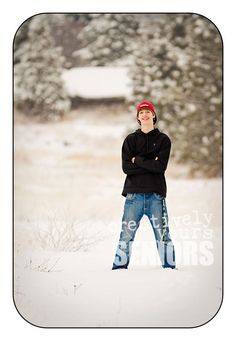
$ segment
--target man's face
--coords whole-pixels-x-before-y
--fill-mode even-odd
[[[138,118],[140,121],[142,126],[143,125],[148,125],[153,124],[153,119],[155,116],[153,112],[149,109],[147,108],[143,108],[145,109],[141,109],[138,114]]]

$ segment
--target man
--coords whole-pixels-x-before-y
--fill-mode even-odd
[[[170,237],[168,222],[168,217],[165,199],[167,191],[166,189],[165,172],[169,158],[171,146],[170,138],[165,134],[160,132],[158,128],[154,128],[157,118],[156,112],[154,106],[148,102],[141,102],[137,108],[137,120],[141,127],[126,137],[122,146],[122,168],[125,174],[127,174],[123,188],[122,195],[126,197],[122,221],[122,227],[112,270],[119,269],[127,269],[130,261],[132,243],[143,215],[147,215],[151,224],[154,234],[161,262],[163,268],[168,268],[175,269],[175,253],[174,246]]]

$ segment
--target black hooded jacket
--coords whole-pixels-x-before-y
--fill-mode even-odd
[[[160,132],[158,128],[155,128],[147,133],[142,132],[142,130],[138,129],[134,132],[128,135],[125,139],[122,146],[122,168],[125,174],[127,174],[123,188],[122,195],[125,196],[129,193],[145,193],[154,192],[165,197],[167,192],[165,176],[165,170],[166,170],[169,158],[171,146],[171,140],[165,133]],[[135,156],[135,161],[133,164],[131,160]],[[155,160],[156,156],[159,159]]]

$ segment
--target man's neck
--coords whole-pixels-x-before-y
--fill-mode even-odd
[[[154,130],[154,126],[142,126],[141,129],[142,132],[147,133],[153,130]]]

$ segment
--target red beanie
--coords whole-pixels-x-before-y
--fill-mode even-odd
[[[144,101],[145,102],[141,102],[137,107],[137,120],[140,125],[141,125],[140,121],[138,119],[138,114],[141,109],[146,108],[150,109],[155,115],[154,119],[153,120],[154,125],[157,121],[157,115],[155,109],[155,108],[150,102]]]
[[[154,106],[149,102],[145,101],[143,102],[141,102],[137,107],[137,114],[141,109],[146,108],[148,108],[155,113],[156,113],[155,110]]]

